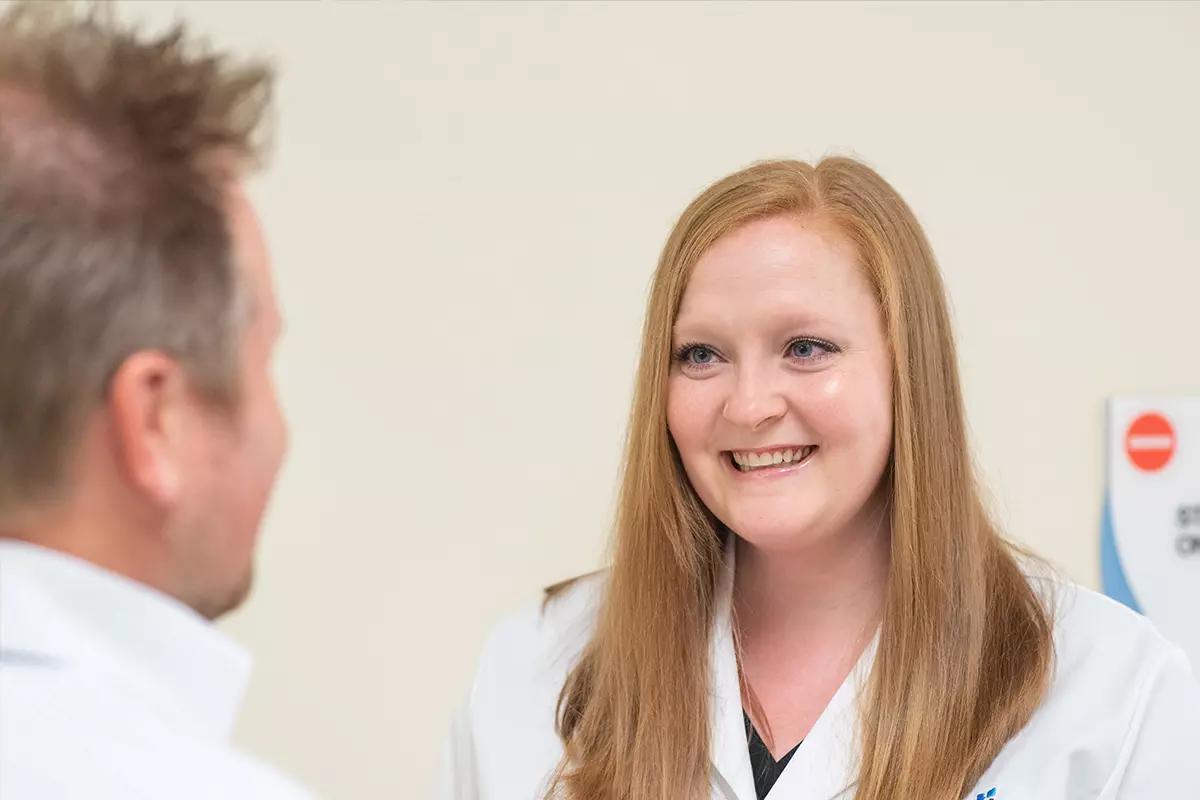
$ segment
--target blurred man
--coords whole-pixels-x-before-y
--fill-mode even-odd
[[[295,798],[307,796],[287,779],[233,750],[228,741],[248,675],[249,657],[209,623],[242,603],[250,589],[256,536],[286,445],[285,427],[272,384],[270,359],[281,326],[262,232],[241,183],[260,155],[259,130],[269,108],[272,74],[264,65],[240,65],[193,47],[181,30],[146,40],[96,14],[80,18],[64,3],[18,3],[0,16],[0,799],[69,798]]]

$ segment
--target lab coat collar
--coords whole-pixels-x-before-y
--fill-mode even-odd
[[[14,541],[0,541],[0,656],[57,667],[97,671],[175,722],[193,729],[200,735],[222,740],[229,738],[249,677],[252,662],[248,652],[223,635],[213,624],[179,601],[79,559],[48,549]]]
[[[878,642],[876,635],[795,753],[767,798],[793,798],[797,800],[829,800],[856,784],[860,760],[858,737],[858,701],[869,677]],[[726,543],[723,566],[717,583],[715,627],[710,654],[713,685],[713,724],[711,750],[718,790],[731,800],[757,800],[748,750],[733,632],[733,578],[736,565],[735,535],[730,534]]]

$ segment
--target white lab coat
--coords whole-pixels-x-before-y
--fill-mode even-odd
[[[71,557],[29,545],[0,540],[0,799],[15,800],[304,800],[312,796],[278,772],[231,748],[229,739],[251,667],[249,655],[192,610],[159,593]]]
[[[1094,592],[1043,576],[1031,578],[1055,607],[1057,666],[1050,692],[1033,719],[1001,752],[966,799],[990,796],[995,800],[1163,800],[1200,797],[1200,689],[1183,652],[1163,639],[1148,620]],[[563,753],[554,729],[555,704],[568,671],[588,639],[604,580],[596,576],[579,583],[543,611],[537,606],[502,621],[488,638],[470,695],[447,740],[441,774],[441,800],[542,800],[546,779]],[[769,794],[770,800],[852,800],[859,757],[855,734],[857,691],[868,677],[875,648],[871,645],[802,743]],[[712,645],[713,685],[711,797],[715,800],[755,800],[730,624],[733,548],[728,550]]]

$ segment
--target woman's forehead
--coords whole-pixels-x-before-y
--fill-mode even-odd
[[[863,312],[874,304],[874,293],[858,265],[852,248],[827,231],[791,218],[780,217],[754,222],[720,239],[697,261],[684,291],[676,321],[677,328],[695,324],[715,324],[723,320],[790,318],[797,323]]]

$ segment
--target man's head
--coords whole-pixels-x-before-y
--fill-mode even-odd
[[[191,43],[182,29],[146,39],[95,14],[78,18],[65,3],[22,3],[0,16],[0,533],[67,551],[170,593],[212,619],[239,604],[249,592],[256,533],[287,444],[270,374],[271,352],[280,327],[265,242],[241,179],[261,157],[260,132],[269,104],[273,76],[265,66],[234,64]]]

